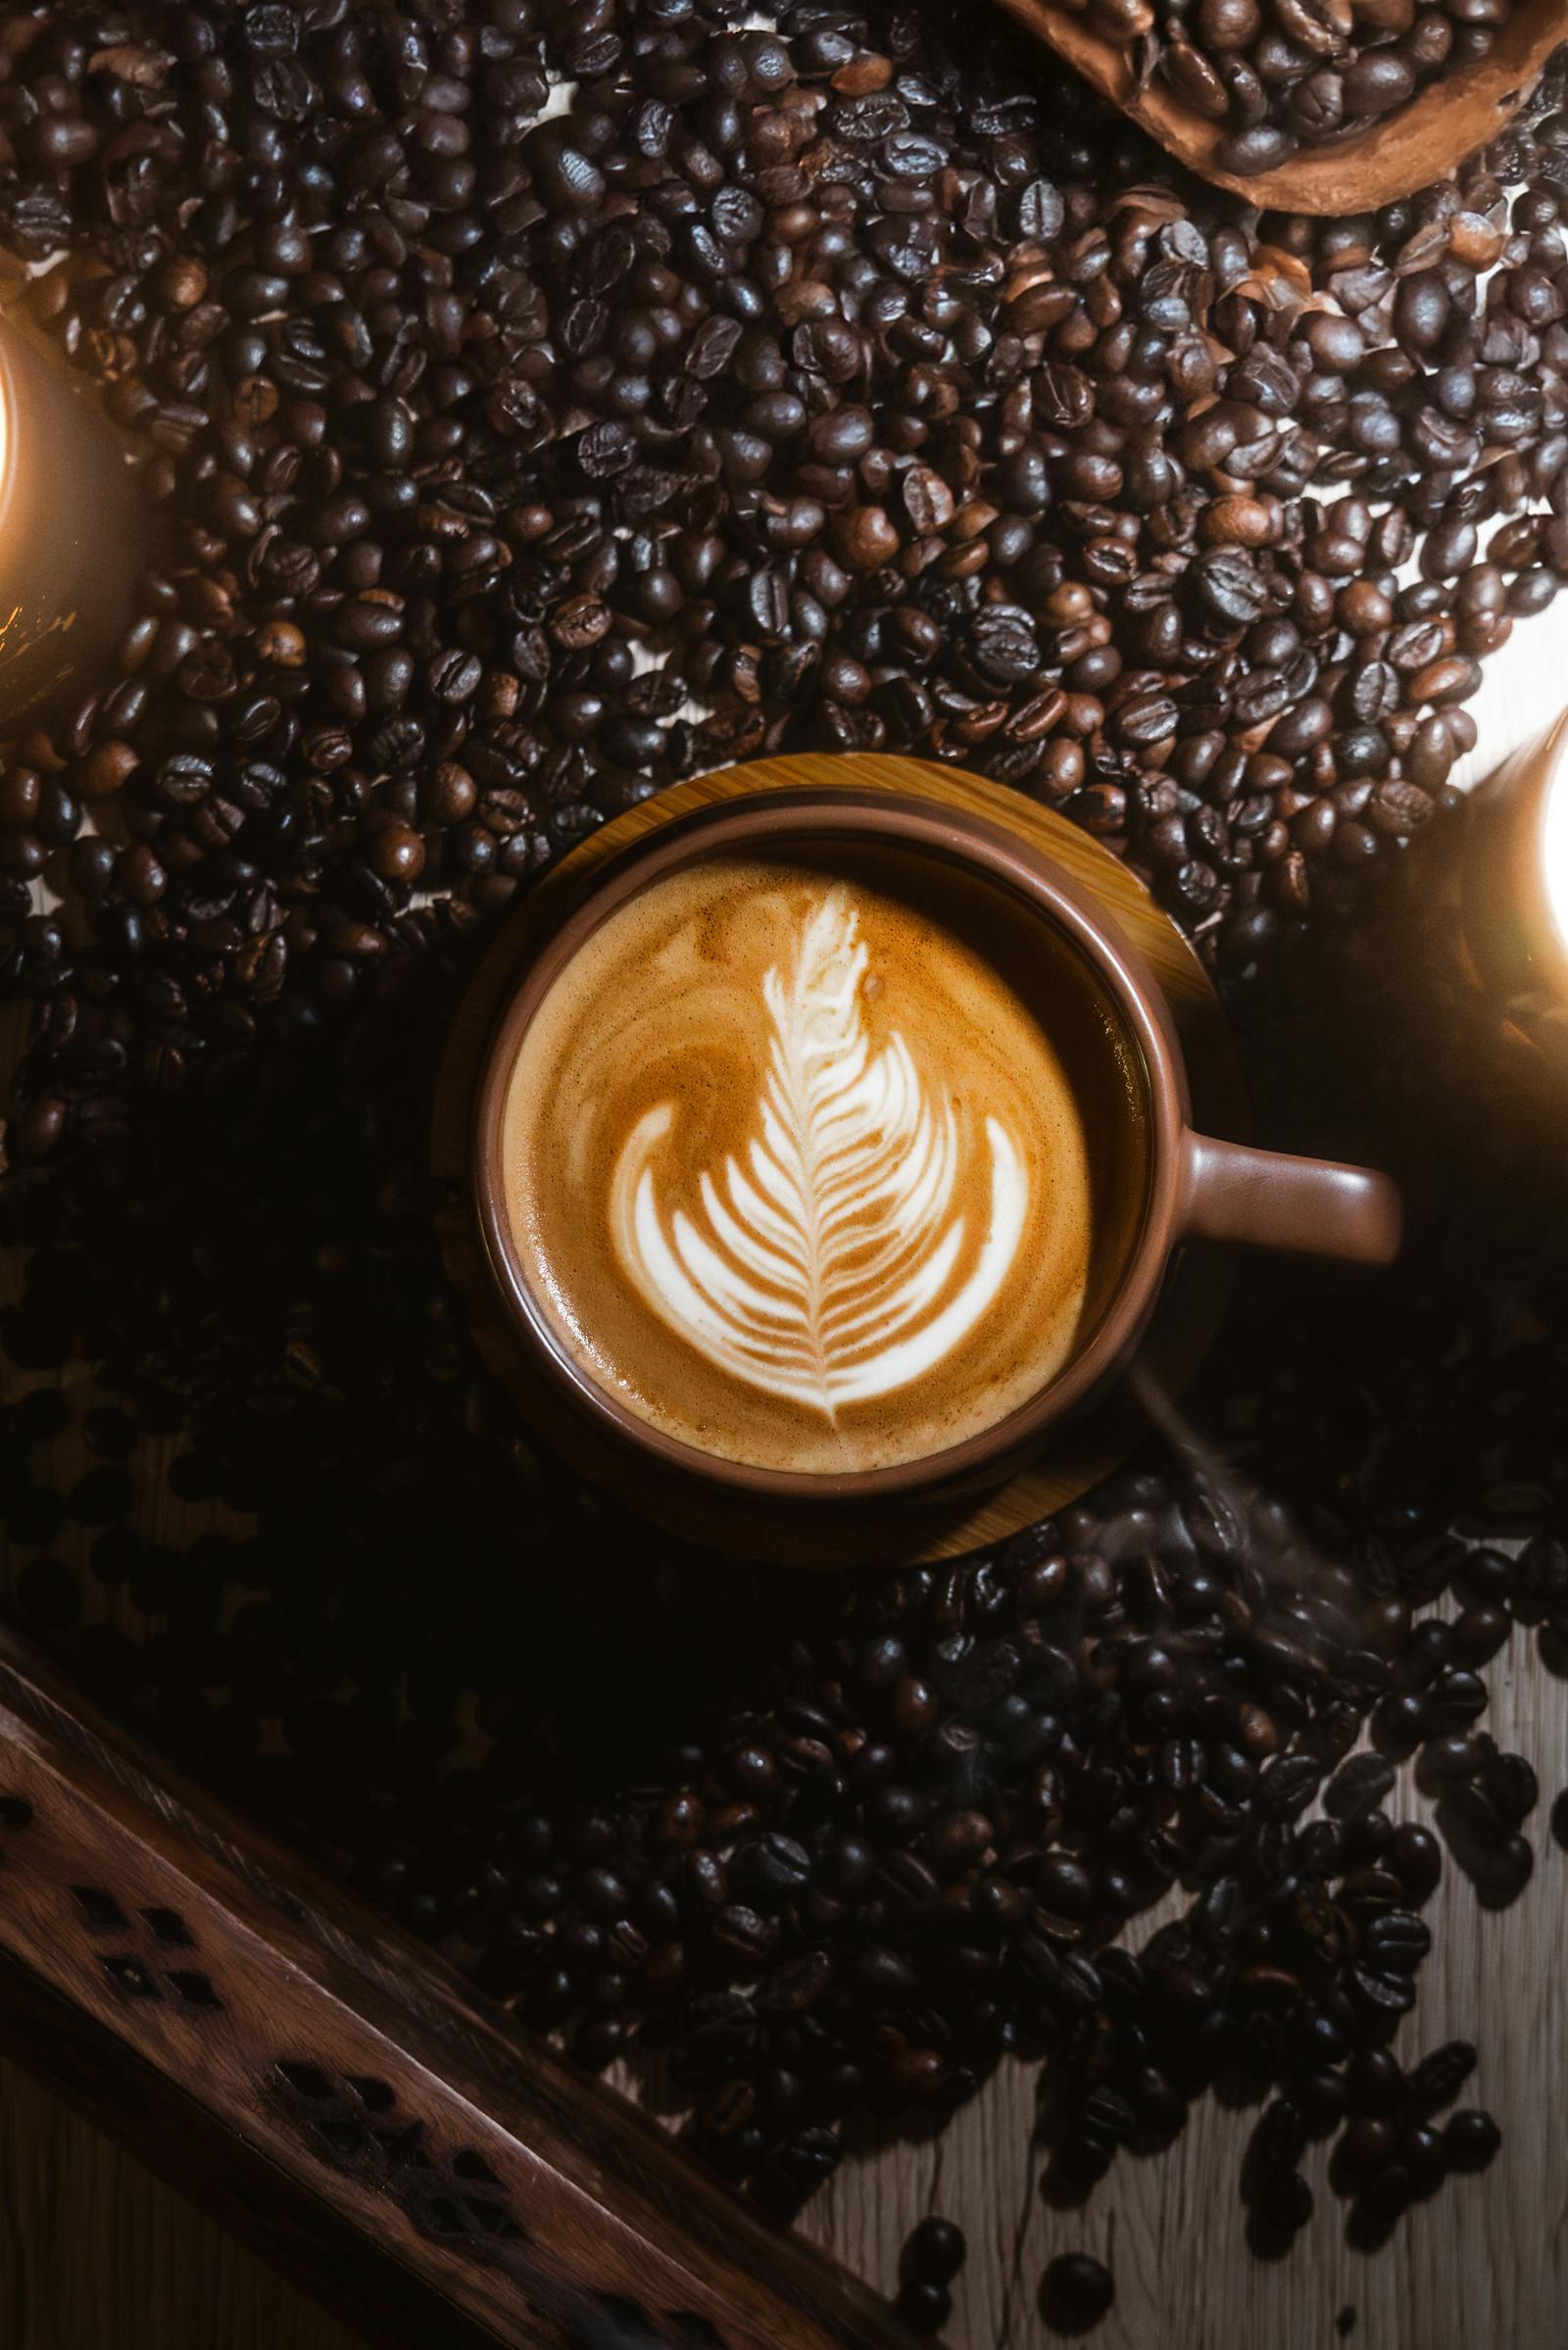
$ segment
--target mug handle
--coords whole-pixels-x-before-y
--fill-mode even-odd
[[[1402,1203],[1397,1187],[1385,1175],[1348,1165],[1258,1150],[1188,1131],[1184,1138],[1178,1224],[1187,1238],[1246,1245],[1367,1265],[1387,1265],[1397,1256],[1402,1235]]]

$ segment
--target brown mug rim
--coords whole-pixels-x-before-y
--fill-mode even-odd
[[[707,805],[627,845],[594,876],[583,899],[550,931],[508,1000],[486,1043],[470,1124],[471,1193],[480,1248],[511,1324],[544,1376],[561,1386],[600,1426],[668,1468],[743,1494],[805,1501],[910,1498],[963,1485],[1020,1454],[1096,1394],[1125,1358],[1152,1313],[1183,1214],[1183,1142],[1189,1128],[1185,1067],[1156,980],[1117,926],[1053,858],[982,816],[909,796],[849,788],[790,787]],[[959,1444],[881,1468],[827,1472],[782,1470],[731,1459],[673,1438],[622,1404],[565,1350],[527,1278],[512,1236],[500,1175],[501,1136],[511,1073],[530,1022],[561,972],[601,924],[651,884],[713,849],[825,835],[896,840],[977,870],[1057,927],[1082,958],[1139,1058],[1150,1115],[1142,1220],[1121,1275],[1087,1344],[1028,1401]]]

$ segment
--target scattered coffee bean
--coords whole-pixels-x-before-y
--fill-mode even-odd
[[[1484,2169],[1494,2160],[1501,2145],[1501,2133],[1491,2115],[1475,2109],[1465,2109],[1452,2115],[1446,2127],[1444,2136],[1450,2165],[1457,2170],[1471,2172]]]
[[[1312,2214],[1314,2198],[1308,2181],[1298,2173],[1288,2172],[1269,2179],[1262,2188],[1258,2203],[1259,2214],[1268,2225],[1284,2232],[1294,2233],[1306,2225]]]
[[[931,2215],[917,2225],[905,2245],[901,2259],[901,2275],[914,2281],[944,2286],[951,2284],[963,2266],[966,2255],[964,2232],[953,2222]]]
[[[913,2281],[901,2287],[896,2304],[898,2312],[907,2326],[917,2333],[937,2333],[948,2321],[952,2307],[951,2295],[942,2284],[929,2281]]]
[[[1526,1758],[1516,1753],[1499,1752],[1487,1757],[1477,1775],[1476,1785],[1479,1793],[1508,1830],[1518,1827],[1534,1809],[1539,1799],[1539,1784],[1536,1773]]]
[[[1390,2159],[1371,2174],[1357,2198],[1358,2208],[1373,2225],[1379,2228],[1390,2226],[1403,2214],[1411,2200],[1412,2182],[1410,2175],[1401,2163]]]
[[[1411,2104],[1428,2113],[1435,2112],[1451,2103],[1476,2066],[1476,2050],[1470,2043],[1455,2039],[1432,2051],[1409,2070],[1405,2078],[1405,2092]]]
[[[1439,2131],[1423,2124],[1411,2124],[1400,2132],[1396,2149],[1396,2160],[1409,2177],[1413,2192],[1418,2195],[1429,2195],[1441,2184],[1449,2168],[1449,2152],[1445,2138]]]
[[[1048,2320],[1064,2318],[1079,2325],[1091,2325],[1107,2313],[1114,2299],[1114,2281],[1108,2269],[1096,2257],[1082,2252],[1058,2254],[1047,2266],[1042,2290],[1042,2311]]]
[[[1399,2103],[1404,2093],[1404,2079],[1398,2063],[1384,2047],[1370,2047],[1357,2050],[1348,2064],[1346,2078],[1350,2101],[1359,2113],[1387,2114]]]

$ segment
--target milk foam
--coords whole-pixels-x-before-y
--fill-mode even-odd
[[[999,1294],[1024,1234],[1030,1188],[1020,1149],[997,1116],[983,1121],[990,1159],[988,1226],[975,1262],[960,1278],[966,1219],[956,1202],[959,1139],[953,1101],[927,1086],[900,1029],[875,1053],[868,1040],[859,990],[869,961],[848,889],[827,886],[803,922],[790,970],[768,966],[760,983],[770,1024],[769,1053],[753,1133],[743,1153],[699,1172],[695,1198],[662,1199],[650,1158],[676,1116],[669,1102],[649,1109],[631,1132],[614,1172],[610,1223],[618,1264],[653,1308],[717,1369],[836,1422],[840,1404],[883,1396],[938,1367],[963,1341]]]
[[[1094,1184],[1078,1065],[1105,1063],[1093,1019],[1033,917],[930,859],[855,846],[807,861],[715,856],[661,879],[615,909],[577,951],[529,1022],[509,1085],[501,1148],[506,1210],[526,1278],[564,1350],[621,1405],[688,1445],[759,1466],[839,1473],[909,1460],[963,1441],[1038,1392],[1071,1353],[1086,1300],[1094,1240]]]

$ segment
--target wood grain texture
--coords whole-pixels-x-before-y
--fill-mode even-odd
[[[494,2350],[493,2337],[461,2322],[451,2305],[380,2256],[370,2238],[336,2223],[309,2180],[289,2179],[221,2125],[196,2098],[157,2075],[122,2037],[101,2029],[83,2007],[60,1995],[31,1971],[0,1957],[0,2057],[48,2081],[47,2095],[89,2127],[79,2145],[104,2144],[106,2163],[121,2149],[173,2194],[170,2209],[188,2197],[195,2226],[199,2215],[329,2314],[380,2350],[426,2350],[433,2340],[448,2350]]]
[[[1519,0],[1489,57],[1440,76],[1395,116],[1318,149],[1305,147],[1292,160],[1268,171],[1244,176],[1218,168],[1214,156],[1227,127],[1199,116],[1157,80],[1140,90],[1134,51],[1096,32],[1081,12],[1082,0],[999,0],[1016,18],[1190,169],[1262,208],[1335,217],[1374,210],[1429,185],[1500,133],[1534,86],[1551,52],[1568,31],[1563,0]]]
[[[211,2132],[212,2167],[233,2159],[256,2196],[281,2190],[266,2235],[286,2256],[301,2186],[318,2200],[324,2223],[377,2253],[389,2277],[373,2307],[379,2339],[404,2338],[397,2280],[437,2305],[437,2339],[524,2350],[870,2350],[893,2341],[877,2302],[807,2243],[762,2220],[682,2155],[656,2125],[529,2035],[509,2033],[475,2008],[446,1967],[206,1798],[83,1704],[18,1640],[0,1634],[0,1952],[39,2016],[51,1997],[69,2011],[73,2037],[39,2049],[46,2073],[69,2064],[72,2093],[96,2112],[92,2034],[122,2045],[138,2070],[150,2142],[177,2165],[182,2118]]]
[[[432,1131],[431,1167],[442,1195],[441,1223],[448,1267],[467,1301],[476,1342],[494,1373],[552,1434],[551,1401],[521,1359],[474,1230],[469,1182],[471,1104],[497,1016],[540,948],[586,898],[599,871],[629,845],[700,808],[783,790],[869,791],[923,799],[981,817],[1023,840],[1056,864],[1117,923],[1160,982],[1188,1057],[1196,1123],[1205,1131],[1240,1139],[1248,1130],[1245,1091],[1215,993],[1195,952],[1140,880],[1105,849],[1056,813],[984,777],[934,762],[880,755],[850,758],[798,755],[751,761],[687,780],[635,807],[589,837],[545,880],[500,933],[460,1008],[441,1072]],[[766,1505],[750,1515],[722,1494],[699,1523],[689,1492],[661,1510],[644,1475],[639,1501],[688,1535],[788,1565],[880,1564],[948,1558],[999,1540],[1067,1504],[1109,1471],[1147,1430],[1128,1384],[1049,1442],[1039,1460],[993,1493],[942,1520],[881,1512],[869,1533],[848,1525],[842,1510],[825,1517],[807,1542]],[[1228,1294],[1228,1267],[1212,1253],[1191,1249],[1169,1287],[1143,1352],[1158,1393],[1178,1395],[1205,1352]],[[578,1463],[614,1485],[620,1463],[608,1447]]]
[[[326,2314],[144,2168],[14,2064],[0,2060],[0,2338],[9,2350],[355,2350],[363,2338]]]

